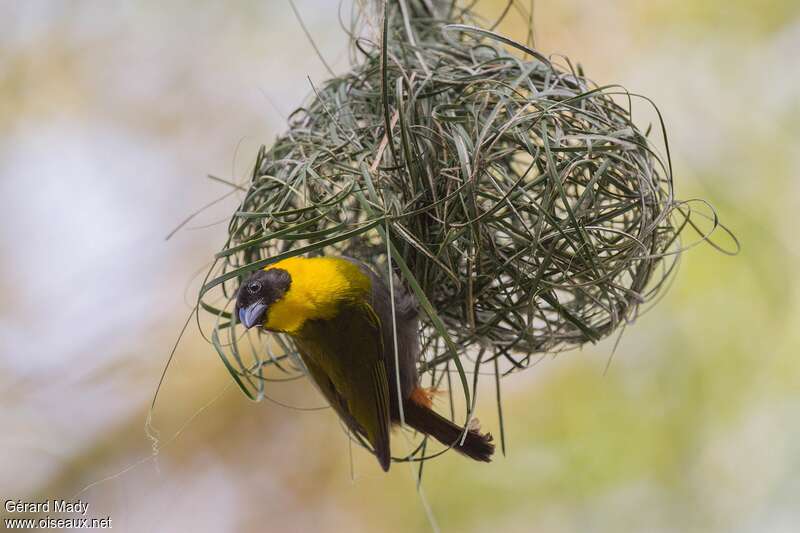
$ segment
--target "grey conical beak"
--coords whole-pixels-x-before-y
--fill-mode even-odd
[[[267,307],[265,304],[257,302],[245,308],[240,308],[238,314],[240,323],[241,322],[247,330],[262,321]]]

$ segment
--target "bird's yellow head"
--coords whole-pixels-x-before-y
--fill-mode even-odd
[[[320,257],[310,258],[294,257],[279,262],[253,273],[239,288],[236,305],[236,315],[246,328],[261,325],[267,330],[297,333],[307,320],[334,318],[342,306],[366,297],[371,285],[369,277],[354,263],[345,259],[333,257]]]

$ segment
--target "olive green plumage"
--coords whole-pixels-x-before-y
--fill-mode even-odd
[[[365,264],[347,258],[319,257],[310,259],[296,258],[286,260],[254,273],[242,284],[237,299],[237,315],[246,328],[260,324],[266,329],[288,333],[293,340],[309,376],[350,431],[369,442],[383,470],[388,470],[391,462],[390,432],[392,424],[403,423],[477,460],[489,461],[494,449],[490,435],[482,435],[473,427],[467,431],[431,410],[430,392],[420,389],[416,364],[420,356],[418,337],[418,305],[410,292],[395,277],[393,294],[381,277]]]
[[[390,442],[389,435],[390,417],[389,380],[378,328],[374,314],[366,305],[352,305],[342,310],[338,316],[329,320],[315,320],[307,322],[294,339],[309,374],[325,397],[350,430],[363,436],[370,442],[383,469],[388,471],[390,460]]]

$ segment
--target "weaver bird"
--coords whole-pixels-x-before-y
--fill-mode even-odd
[[[400,422],[400,401],[405,424],[476,460],[489,462],[494,450],[491,435],[460,427],[431,409],[431,392],[420,387],[416,363],[419,352],[418,333],[418,307],[415,297],[394,277],[394,316],[396,320],[396,338],[392,320],[392,298],[385,281],[366,265],[357,261],[338,257],[293,258],[283,260],[253,273],[239,288],[235,313],[246,329],[259,325],[269,331],[286,333],[292,337],[308,373],[330,405],[350,430],[368,441],[383,470],[388,471],[390,464],[390,428]],[[397,369],[395,363],[395,337],[397,342]]]

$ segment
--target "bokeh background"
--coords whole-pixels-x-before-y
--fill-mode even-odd
[[[800,4],[794,0],[536,1],[536,46],[544,52],[568,54],[601,84],[614,82],[655,99],[669,128],[678,197],[709,199],[743,243],[741,255],[731,258],[702,245],[685,254],[677,281],[663,302],[626,331],[606,373],[614,339],[553,358],[506,380],[504,390],[508,452],[489,465],[469,464],[453,453],[426,465],[421,496],[408,466],[398,464],[385,476],[370,456],[350,445],[331,411],[300,411],[244,399],[211,348],[192,327],[178,349],[153,417],[162,438],[155,461],[143,427],[153,389],[199,286],[197,275],[224,241],[224,222],[238,202],[234,192],[195,217],[169,241],[164,236],[195,211],[232,191],[208,174],[239,182],[249,173],[258,146],[281,133],[286,117],[327,75],[285,1],[0,2],[0,498],[28,501],[79,496],[90,503],[88,516],[111,516],[116,531],[430,531],[436,525],[443,531],[575,532],[676,531],[793,532],[800,528],[800,294],[796,278],[800,265],[796,215],[800,206]],[[346,39],[338,24],[338,1],[295,0],[310,32],[335,70],[347,69]],[[280,400],[307,409],[325,404],[310,384],[299,382],[270,391]],[[491,387],[482,393],[479,414],[485,428],[498,432]],[[513,9],[500,31],[523,38],[525,23]],[[480,0],[478,7],[489,19],[498,17],[506,0]]]

